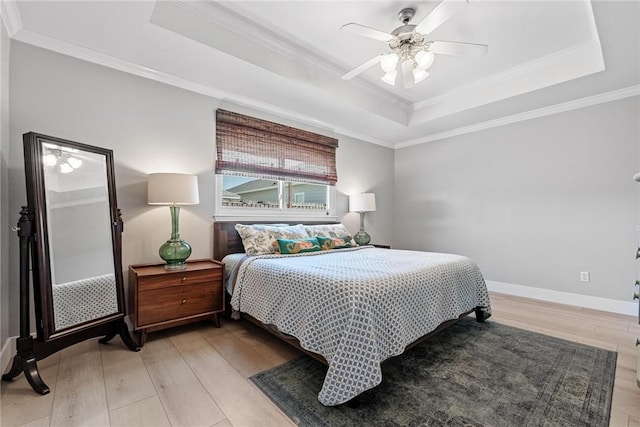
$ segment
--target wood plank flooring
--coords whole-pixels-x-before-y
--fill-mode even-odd
[[[295,425],[248,380],[249,376],[299,356],[298,352],[247,322],[226,320],[219,329],[205,322],[149,334],[147,343],[139,353],[130,352],[117,338],[109,345],[98,344],[96,340],[89,340],[66,349],[39,362],[40,373],[51,390],[50,394],[42,397],[33,392],[22,375],[10,383],[2,383],[0,426],[213,426],[217,427],[290,426]],[[640,337],[640,326],[634,317],[492,293],[493,321],[573,341],[617,351],[618,356],[610,425],[614,427],[640,427],[640,389],[636,384],[637,349],[634,345],[636,337]]]

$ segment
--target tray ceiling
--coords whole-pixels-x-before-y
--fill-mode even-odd
[[[310,123],[315,126],[387,146],[402,146],[422,142],[458,129],[626,88],[638,92],[639,8],[637,2],[541,1],[502,1],[470,0],[468,6],[432,32],[430,39],[488,44],[489,54],[476,58],[437,56],[429,78],[413,88],[391,87],[380,80],[383,72],[378,65],[349,81],[341,80],[343,74],[373,56],[390,51],[386,43],[339,31],[342,24],[354,22],[388,32],[401,25],[396,16],[403,7],[416,8],[415,24],[437,6],[438,2],[358,1],[165,1],[67,2],[49,1],[9,2],[3,5],[3,16],[14,39],[241,104]],[[585,84],[585,76],[605,75]]]

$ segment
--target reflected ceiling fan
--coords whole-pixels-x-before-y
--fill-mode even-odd
[[[385,73],[381,80],[388,84],[394,86],[399,69],[403,77],[404,87],[409,88],[421,82],[429,76],[427,69],[433,64],[436,54],[475,57],[485,55],[488,51],[488,45],[468,43],[429,40],[426,36],[467,5],[467,1],[442,0],[437,7],[416,25],[409,23],[415,15],[415,8],[406,8],[399,11],[398,18],[404,24],[389,33],[354,23],[345,24],[340,28],[354,34],[379,40],[389,44],[391,52],[375,56],[347,73],[341,78],[349,80],[379,63]]]

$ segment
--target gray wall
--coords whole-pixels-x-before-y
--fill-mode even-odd
[[[0,347],[1,349],[9,336],[9,255],[8,246],[10,230],[10,224],[8,210],[9,199],[8,190],[9,186],[8,175],[9,140],[9,59],[10,43],[4,23],[0,18]]]
[[[9,213],[17,212],[26,199],[21,134],[33,131],[114,150],[118,200],[125,224],[123,239],[123,265],[125,269],[130,264],[161,261],[156,253],[161,244],[169,238],[171,228],[169,208],[146,205],[147,174],[155,172],[178,172],[199,175],[200,205],[182,207],[180,218],[180,234],[193,248],[192,259],[212,256],[212,217],[214,210],[215,111],[221,101],[37,48],[18,42],[12,42],[10,67],[11,79],[9,185]],[[340,137],[340,146],[337,152],[337,165],[340,182],[338,186],[338,215],[357,229],[357,224],[352,221],[355,214],[348,214],[347,194],[366,190],[376,192],[381,207],[369,216],[372,235],[386,241],[390,238],[392,206],[393,150],[382,147],[378,147],[350,138]],[[10,335],[18,334],[18,295],[16,285],[10,288]],[[10,283],[17,284],[17,239],[11,239],[9,247]]]
[[[487,280],[628,301],[635,278],[635,228],[638,217],[638,189],[631,176],[639,170],[640,114],[639,97],[626,99],[397,150],[395,154],[394,242],[406,248],[463,254],[477,260]],[[591,283],[580,283],[579,271],[590,271]]]
[[[393,169],[394,151],[384,147],[345,137],[341,137],[337,160],[338,182],[336,187],[342,196],[338,200],[338,212],[348,212],[348,195],[365,192],[375,193],[377,211],[365,213],[365,228],[371,237],[371,243],[388,244],[392,242],[393,209],[394,174]],[[352,234],[359,230],[359,214],[354,212],[343,216],[341,220]]]

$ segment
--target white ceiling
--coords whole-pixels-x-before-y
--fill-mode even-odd
[[[640,78],[640,1],[560,1],[470,0],[463,10],[432,32],[428,39],[488,44],[490,53],[477,59],[439,55],[430,70],[431,76],[414,88],[391,87],[379,80],[383,73],[378,65],[348,82],[340,76],[371,57],[389,51],[385,43],[340,31],[342,24],[354,22],[388,32],[401,25],[396,16],[402,7],[416,8],[415,24],[435,8],[438,1],[295,1],[104,1],[3,1],[2,14],[10,35],[14,39],[230,101],[306,122],[315,126],[390,147],[401,147],[485,127],[638,94]]]

